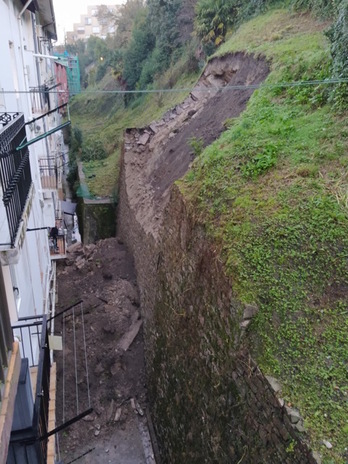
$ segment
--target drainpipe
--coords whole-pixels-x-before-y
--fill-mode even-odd
[[[58,58],[57,56],[51,55],[47,55],[36,53],[31,54],[35,57],[45,59],[50,59],[57,60]],[[35,43],[35,47],[36,49],[36,45]]]
[[[23,14],[32,2],[34,0],[28,0],[21,11],[18,16],[18,19],[22,19],[21,18]]]
[[[18,19],[19,30],[20,42],[20,46],[22,63],[24,76],[25,90],[27,93],[28,106],[31,115],[31,104],[29,90],[29,82],[27,69],[25,64],[23,47],[23,38],[22,21],[22,17],[24,13],[32,2],[34,0],[28,0],[19,14],[17,19]]]
[[[32,23],[33,37],[35,53],[32,54],[36,58],[41,56],[38,52],[38,48],[36,38],[35,26],[34,21]],[[45,138],[45,142],[47,158],[48,166],[49,170],[51,170],[51,165],[49,153],[49,147],[47,138]],[[38,82],[40,89],[41,87],[41,82],[40,69],[39,64],[37,59],[36,60],[36,69]],[[45,119],[43,119],[43,126],[45,134],[47,132],[47,128]],[[41,55],[42,57],[45,56],[46,58],[46,55]]]

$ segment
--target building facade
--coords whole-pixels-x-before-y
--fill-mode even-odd
[[[62,198],[62,176],[64,143],[62,129],[70,123],[62,119],[62,109],[67,101],[61,98],[63,90],[56,80],[54,61],[51,57],[52,41],[57,39],[52,0],[0,0],[0,41],[2,49],[2,65],[0,69],[0,307],[1,363],[3,367],[0,373],[0,462],[30,464],[54,462],[54,440],[47,436],[48,430],[54,428],[54,408],[48,406],[54,387],[54,375],[51,382],[51,359],[47,340],[50,328],[49,320],[55,315],[55,260],[65,256],[65,237],[60,202]]]
[[[108,34],[114,34],[116,30],[116,27],[114,19],[118,14],[120,7],[119,5],[103,5],[101,6],[95,5],[93,6],[88,6],[87,13],[80,16],[80,22],[73,25],[73,31],[68,31],[66,34],[66,42],[70,44],[75,42],[78,40],[88,40],[89,37],[94,36],[105,39]],[[103,14],[98,16],[98,9],[103,7]]]

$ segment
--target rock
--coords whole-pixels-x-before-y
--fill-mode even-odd
[[[85,415],[87,416],[83,417],[83,420],[86,422],[93,422],[95,419],[95,417],[91,415]]]
[[[312,455],[315,460],[317,464],[322,464],[322,460],[320,455],[317,451],[313,451],[312,454]]]
[[[86,259],[82,257],[78,257],[75,262],[75,263],[77,269],[82,269],[80,268],[84,267],[85,263],[86,263]]]
[[[102,330],[104,331],[102,332],[109,334],[114,334],[115,332],[115,328],[111,325],[107,325],[109,326],[104,326]]]
[[[243,318],[244,320],[248,320],[255,316],[257,313],[259,309],[256,305],[246,304],[244,309]]]
[[[126,334],[123,335],[118,344],[118,348],[126,352],[134,340],[139,331],[142,324],[142,320],[138,320],[132,324],[129,330]]]
[[[100,434],[100,430],[95,430],[94,435],[96,437]]]
[[[280,382],[279,384],[278,380],[273,377],[269,376],[265,376],[267,380],[268,381],[270,386],[275,393],[280,392],[282,388]]]
[[[120,420],[122,412],[122,408],[120,407],[116,409],[115,418],[114,416],[114,421],[117,422]]]
[[[296,424],[301,420],[303,420],[301,416],[299,411],[297,409],[291,408],[290,408],[286,406],[286,410],[289,416],[290,420],[292,424]]]
[[[244,320],[244,321],[240,323],[240,328],[245,329],[247,328],[250,323],[250,320]]]
[[[322,442],[324,446],[325,444],[326,448],[331,449],[332,449],[333,445],[328,441],[327,440],[323,440]]]
[[[104,372],[104,368],[102,366],[100,362],[96,367],[94,371],[95,374],[98,375],[102,374]]]
[[[144,413],[141,407],[137,401],[135,404],[135,405],[137,413],[142,417],[144,416]]]
[[[77,242],[67,247],[67,253],[73,253],[78,251],[82,251],[83,247],[82,243],[81,242]]]
[[[151,136],[147,133],[143,133],[139,139],[137,143],[139,144],[137,145],[145,145],[148,141],[150,137]]]
[[[149,126],[150,128],[153,132],[154,133],[156,134],[158,132],[158,128],[157,128],[156,124],[152,123],[154,124],[152,124]]]
[[[110,422],[112,420],[114,408],[114,401],[112,398],[110,405],[110,406],[107,413],[107,421]]]
[[[305,432],[305,427],[304,429],[303,423],[304,422],[300,421],[298,423],[294,425],[294,427],[297,431],[301,433]]]

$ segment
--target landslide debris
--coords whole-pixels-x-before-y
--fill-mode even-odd
[[[172,184],[186,173],[195,155],[189,143],[190,139],[201,140],[204,147],[216,140],[224,129],[224,123],[229,118],[237,117],[245,108],[248,100],[253,92],[252,88],[239,88],[244,85],[259,84],[265,79],[269,71],[268,63],[262,59],[241,52],[213,58],[207,65],[195,87],[183,102],[165,113],[162,119],[142,129],[127,129],[125,136],[125,145],[124,168],[126,172],[128,197],[144,230],[158,236],[163,211],[169,197],[169,191]]]

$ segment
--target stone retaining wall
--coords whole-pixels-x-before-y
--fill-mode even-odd
[[[243,338],[247,336],[247,325],[258,307],[241,304],[233,293],[233,278],[226,277],[217,249],[207,239],[202,225],[196,224],[178,187],[174,186],[164,216],[163,227],[156,241],[151,233],[145,233],[137,219],[127,192],[127,160],[124,155],[122,160],[118,222],[118,232],[134,255],[145,325],[146,356],[152,414],[162,453],[163,463],[173,464],[230,463],[304,464],[316,462],[305,443],[306,435],[297,431],[304,429],[291,422],[286,409],[272,387],[243,346]]]

